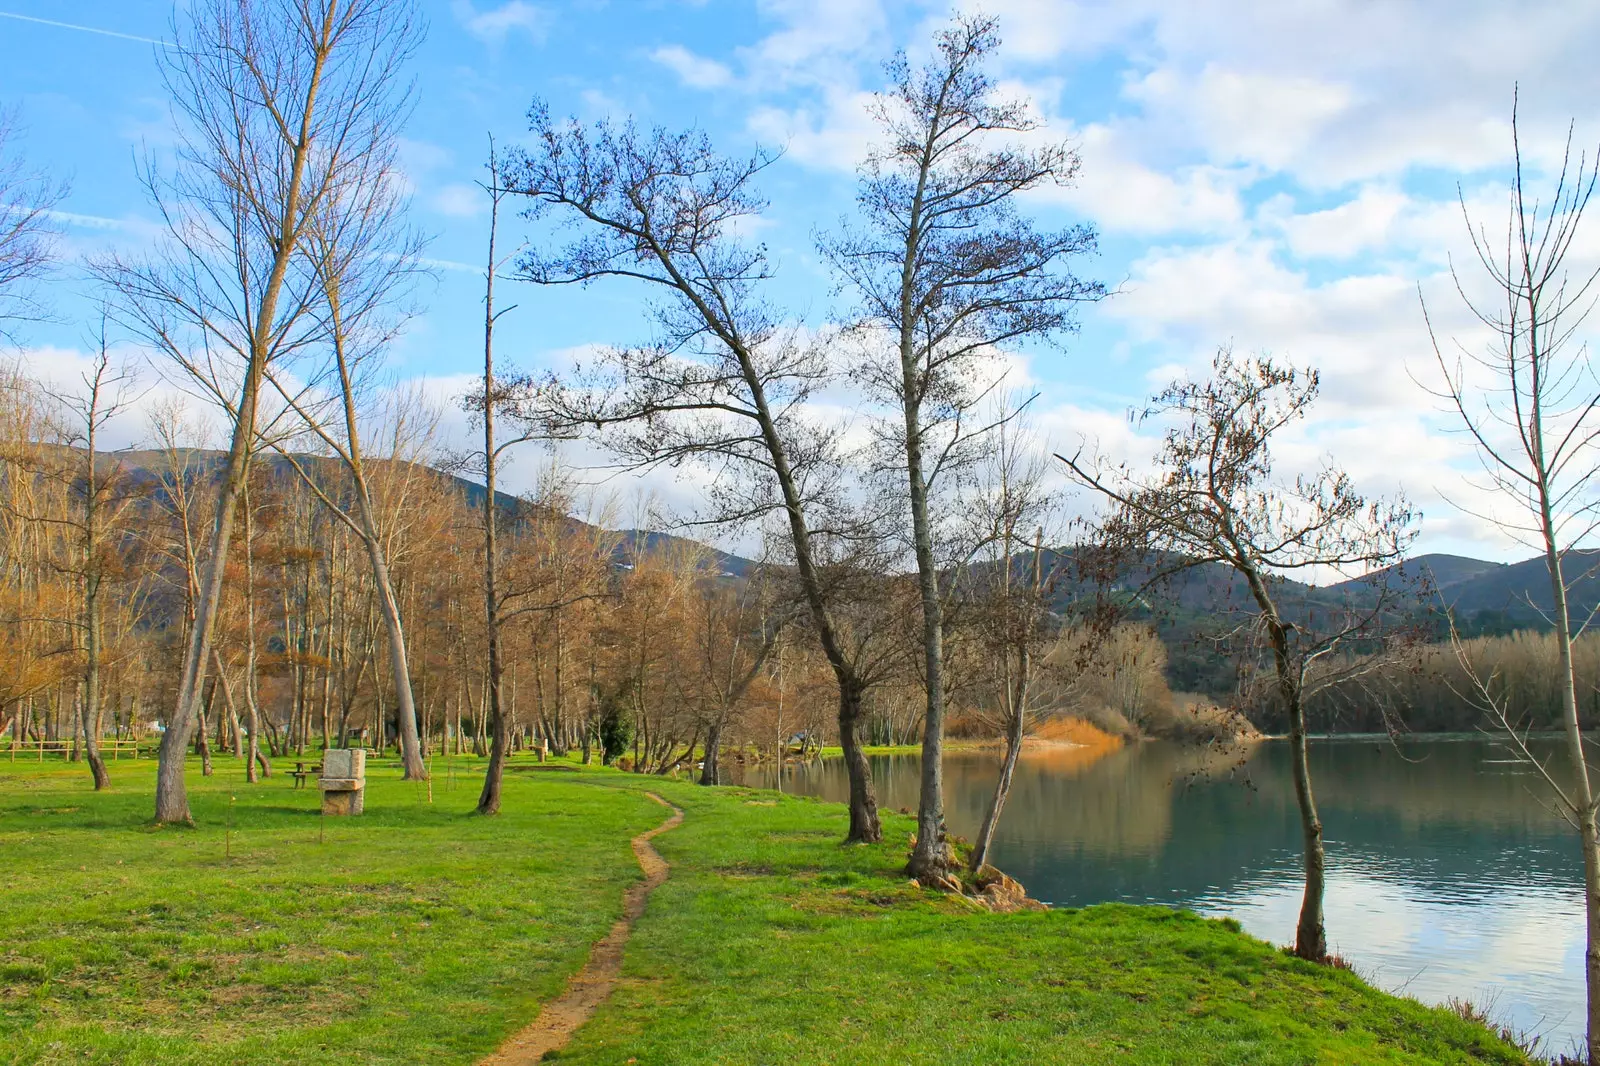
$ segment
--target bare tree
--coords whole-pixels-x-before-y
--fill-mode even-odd
[[[500,461],[512,448],[536,440],[547,440],[563,435],[541,415],[535,382],[525,374],[498,372],[494,360],[494,332],[499,319],[515,307],[495,308],[495,280],[516,253],[501,255],[497,248],[500,208],[509,193],[503,175],[504,165],[491,138],[487,163],[488,177],[482,186],[491,203],[485,272],[484,323],[484,366],[481,388],[465,398],[465,407],[482,421],[484,445],[478,458],[486,489],[483,509],[486,678],[485,698],[490,736],[489,759],[477,809],[482,815],[499,812],[505,761],[509,753],[509,718],[504,709],[504,664],[502,656],[502,627],[507,609],[515,601],[524,601],[532,589],[504,585],[500,570],[498,479]],[[572,601],[559,591],[544,607],[556,615]],[[513,425],[507,437],[497,437],[497,419],[503,417]],[[562,651],[557,643],[557,674],[559,678]],[[527,603],[512,609],[522,613]],[[560,617],[554,621],[559,632]]]
[[[680,675],[692,691],[691,700],[705,736],[700,785],[720,784],[720,756],[724,735],[733,725],[751,687],[763,673],[788,621],[772,601],[766,571],[759,569],[747,579],[730,586],[719,575],[702,576],[688,612],[692,630],[689,641],[694,661],[680,664]]]
[[[890,349],[861,363],[858,373],[873,394],[896,412],[882,427],[895,452],[908,506],[921,603],[926,702],[917,839],[907,872],[929,884],[946,877],[954,861],[945,838],[942,785],[945,627],[934,501],[941,487],[990,428],[976,413],[994,378],[999,346],[1055,336],[1074,327],[1077,304],[1104,296],[1103,285],[1078,278],[1067,269],[1068,261],[1095,249],[1095,233],[1086,225],[1045,233],[1018,212],[1017,196],[1047,183],[1069,184],[1079,167],[1078,155],[1064,144],[1031,149],[1019,142],[1040,125],[1025,103],[1000,98],[983,65],[999,43],[993,18],[960,19],[936,37],[934,58],[915,71],[902,55],[889,65],[891,87],[875,103],[884,142],[861,168],[859,224],[824,248],[837,271],[859,297],[867,350]]]
[[[1324,917],[1325,853],[1308,760],[1307,701],[1320,689],[1341,680],[1339,671],[1326,668],[1336,652],[1353,645],[1381,646],[1402,590],[1378,580],[1365,600],[1288,613],[1281,578],[1289,573],[1363,572],[1397,562],[1414,537],[1415,514],[1403,500],[1369,500],[1357,493],[1348,476],[1330,463],[1291,482],[1275,477],[1270,445],[1278,434],[1303,419],[1319,391],[1317,372],[1280,365],[1265,357],[1239,359],[1225,348],[1215,358],[1209,381],[1177,380],[1156,396],[1144,416],[1172,422],[1151,472],[1136,475],[1124,467],[1108,470],[1081,457],[1063,458],[1075,480],[1101,494],[1114,508],[1101,529],[1106,543],[1122,557],[1151,567],[1159,577],[1216,562],[1231,568],[1245,583],[1253,610],[1247,624],[1264,639],[1271,657],[1271,687],[1288,717],[1292,772],[1303,836],[1305,887],[1293,950],[1299,957],[1320,962],[1328,955]],[[1352,668],[1376,670],[1378,658],[1368,656]]]
[[[401,302],[417,272],[422,243],[406,222],[406,201],[396,163],[399,111],[373,126],[336,187],[322,199],[306,230],[303,247],[322,297],[312,313],[320,319],[332,360],[316,383],[326,383],[327,403],[300,382],[289,383],[270,364],[263,374],[309,435],[336,456],[350,483],[351,506],[343,506],[277,437],[266,438],[334,517],[361,539],[373,577],[373,586],[386,631],[404,780],[423,780],[428,776],[421,749],[402,617],[386,546],[386,537],[362,445],[362,410],[376,384],[383,353],[408,316]],[[405,399],[397,397],[391,408],[395,444],[405,447],[429,436],[426,419],[408,418]],[[391,462],[419,461],[397,447]]]
[[[971,571],[962,598],[970,629],[976,630],[976,653],[988,701],[996,706],[1005,744],[1000,773],[969,858],[969,868],[976,872],[985,864],[1009,791],[1023,742],[1036,708],[1034,682],[1044,645],[1051,638],[1043,524],[1050,519],[1054,503],[1044,485],[1042,457],[1031,449],[1021,423],[1006,423],[993,436],[977,496],[968,513],[975,517],[973,536],[982,566]]]
[[[759,291],[772,272],[763,250],[742,244],[735,232],[742,221],[758,216],[764,205],[752,186],[769,157],[732,160],[716,154],[705,136],[599,123],[592,130],[552,120],[538,103],[532,110],[534,145],[506,175],[508,187],[533,201],[534,209],[580,230],[572,242],[522,256],[520,274],[541,284],[575,284],[616,277],[641,281],[667,297],[656,306],[660,338],[650,347],[611,350],[594,376],[556,399],[571,423],[617,427],[609,443],[624,460],[638,466],[693,463],[715,471],[708,523],[733,524],[781,516],[806,610],[839,686],[838,725],[850,782],[850,841],[875,842],[882,837],[870,770],[859,741],[860,704],[868,683],[855,667],[836,618],[835,584],[858,563],[858,547],[876,544],[871,522],[853,517],[841,496],[841,472],[847,468],[834,433],[807,421],[802,405],[829,376],[824,353],[783,331]]]
[[[39,319],[45,311],[34,295],[34,286],[52,265],[57,230],[53,220],[52,210],[66,196],[67,188],[26,165],[18,146],[19,134],[14,113],[0,111],[0,339],[15,340],[11,330],[19,322]]]
[[[1482,708],[1519,757],[1536,769],[1579,838],[1584,864],[1586,918],[1587,1058],[1591,1066],[1600,1066],[1600,827],[1597,823],[1597,799],[1580,720],[1573,645],[1592,618],[1573,618],[1572,591],[1594,572],[1568,555],[1592,536],[1600,516],[1596,474],[1600,474],[1600,394],[1588,349],[1579,334],[1596,302],[1600,265],[1571,270],[1569,262],[1597,181],[1597,160],[1573,156],[1571,131],[1550,200],[1542,203],[1526,189],[1517,112],[1513,106],[1514,165],[1503,248],[1460,204],[1477,260],[1494,292],[1492,300],[1475,300],[1452,268],[1458,294],[1491,339],[1479,352],[1458,343],[1449,356],[1435,335],[1433,345],[1442,384],[1437,391],[1461,421],[1476,448],[1484,472],[1479,486],[1500,506],[1472,513],[1543,556],[1550,579],[1550,608],[1541,612],[1552,626],[1568,774],[1556,774],[1528,747],[1528,706],[1517,706],[1495,675],[1476,666],[1452,624],[1452,641],[1469,686],[1467,696]]]
[[[178,119],[179,149],[170,173],[148,168],[144,178],[166,230],[162,246],[146,257],[114,258],[98,263],[96,273],[116,291],[123,320],[177,368],[179,374],[226,409],[233,427],[196,614],[161,748],[156,800],[157,822],[191,822],[182,762],[209,658],[209,647],[236,513],[261,428],[258,411],[266,371],[324,337],[324,322],[313,312],[323,297],[321,281],[302,244],[351,170],[403,112],[402,65],[418,37],[409,0],[202,0],[172,27],[172,46],[161,52],[162,73]]]
[[[103,643],[106,584],[119,568],[123,518],[136,497],[120,462],[114,460],[102,470],[101,434],[106,424],[127,409],[133,397],[128,393],[133,381],[130,372],[113,368],[103,329],[99,347],[77,393],[58,396],[57,400],[71,416],[74,424],[65,441],[73,449],[66,464],[76,499],[72,524],[80,546],[71,567],[80,585],[81,619],[79,623],[83,651],[82,694],[79,707],[85,754],[97,791],[111,784],[98,744],[102,725],[102,687],[105,652]]]

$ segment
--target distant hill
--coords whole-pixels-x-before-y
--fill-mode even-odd
[[[1464,631],[1474,634],[1508,632],[1523,628],[1546,629],[1546,614],[1554,608],[1548,569],[1542,556],[1511,564],[1494,563],[1459,556],[1432,554],[1417,557],[1382,571],[1333,586],[1329,589],[1370,587],[1392,573],[1408,580],[1423,576],[1429,578],[1432,607],[1450,607]],[[1600,550],[1571,551],[1566,558],[1565,574],[1572,587],[1569,600],[1574,617],[1583,617],[1600,603]]]
[[[658,531],[629,529],[616,531],[619,539],[613,554],[619,564],[630,565],[638,554],[682,547],[704,552],[725,577],[745,577],[757,566],[753,561],[689,539]],[[159,450],[128,450],[101,454],[99,467],[110,470],[118,466],[137,483],[152,486],[159,485],[169,462],[167,454]],[[185,460],[198,475],[211,476],[220,473],[227,459],[227,452],[215,449],[196,449],[185,452]],[[462,493],[470,506],[481,506],[487,490],[483,484],[446,471],[433,470],[449,479]],[[298,476],[286,459],[272,451],[258,455],[257,462],[279,476],[292,479]],[[529,505],[516,495],[496,491],[496,503],[501,512],[510,517]],[[310,470],[337,461],[326,456],[300,455],[295,458]],[[568,518],[576,527],[589,525],[576,518]]]
[[[1423,594],[1413,609],[1431,613],[1448,604],[1464,635],[1495,635],[1521,629],[1544,629],[1551,602],[1548,575],[1542,557],[1508,564],[1434,552],[1367,575],[1321,587],[1286,579],[1279,583],[1282,607],[1291,618],[1309,618],[1319,610],[1369,598],[1380,583],[1394,578]],[[1175,688],[1221,694],[1233,684],[1232,666],[1217,651],[1210,634],[1230,624],[1228,617],[1253,610],[1245,583],[1227,565],[1211,563],[1189,569],[1157,588],[1141,592],[1156,564],[1152,562],[1118,577],[1115,589],[1137,600],[1130,604],[1134,616],[1149,619],[1169,647],[1169,677]],[[616,530],[616,565],[629,568],[640,554],[682,548],[704,552],[723,577],[746,578],[758,563],[687,538],[655,530]],[[1568,579],[1576,579],[1571,599],[1574,617],[1582,618],[1600,604],[1600,549],[1570,553]],[[1093,595],[1092,585],[1078,577],[1071,549],[1048,550],[1044,567],[1061,575],[1053,584],[1053,608],[1064,615],[1072,612],[1074,602]],[[111,452],[102,457],[105,464],[121,463],[137,480],[156,484],[168,458],[158,450]],[[227,456],[221,450],[191,452],[194,463],[201,471],[218,472]],[[471,504],[480,504],[486,494],[484,485],[445,471]],[[528,505],[517,496],[497,492],[496,503],[509,517]],[[286,478],[295,476],[285,460],[268,452],[259,460]],[[1027,560],[1019,556],[1017,578],[1026,581]],[[306,457],[313,465],[332,462],[325,457]]]

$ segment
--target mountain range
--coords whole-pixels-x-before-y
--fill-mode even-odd
[[[1416,591],[1416,611],[1441,619],[1446,605],[1454,612],[1459,630],[1466,636],[1500,635],[1521,629],[1545,629],[1553,598],[1543,557],[1506,564],[1447,554],[1425,554],[1358,578],[1319,587],[1285,578],[1280,586],[1289,613],[1302,614],[1369,597],[1381,581],[1394,580]],[[1175,688],[1196,691],[1226,690],[1233,674],[1200,637],[1217,618],[1249,606],[1247,591],[1239,576],[1223,564],[1211,563],[1189,569],[1143,596],[1136,607],[1153,622],[1169,648],[1169,677]],[[659,530],[618,529],[614,554],[618,565],[627,566],[640,554],[686,546],[703,550],[724,578],[743,578],[759,565],[753,560]],[[1582,619],[1600,603],[1600,549],[1570,552],[1567,573],[1574,586],[1570,597],[1574,619]],[[106,466],[117,464],[137,482],[158,487],[168,457],[162,451],[113,452],[102,457]],[[226,458],[222,451],[206,450],[189,453],[188,462],[197,472],[216,473]],[[1057,583],[1055,594],[1059,610],[1088,591],[1086,582],[1068,579]],[[486,489],[480,483],[446,472],[471,504],[481,503]],[[265,453],[259,461],[287,479],[295,476],[283,458]],[[1071,549],[1051,552],[1046,565],[1070,572]],[[497,493],[497,503],[508,515],[526,504],[513,495]],[[1137,568],[1121,583],[1126,590],[1142,587],[1145,568]],[[326,465],[327,458],[302,457],[302,461]]]

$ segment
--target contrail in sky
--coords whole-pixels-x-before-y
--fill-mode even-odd
[[[165,47],[171,47],[170,43],[164,40],[135,35],[106,29],[65,22],[22,14],[0,11],[0,17],[90,33],[158,45]]]

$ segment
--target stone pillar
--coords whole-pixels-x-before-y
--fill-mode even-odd
[[[363,812],[365,749],[329,749],[324,752],[322,773],[318,783],[322,793],[322,814],[335,816],[358,815]]]

